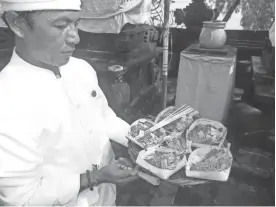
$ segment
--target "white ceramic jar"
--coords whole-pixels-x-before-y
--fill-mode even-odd
[[[210,49],[218,49],[224,46],[226,42],[227,38],[227,36],[225,30],[226,22],[216,21],[205,21],[204,23],[203,21],[203,26],[199,39],[200,46],[203,48]]]

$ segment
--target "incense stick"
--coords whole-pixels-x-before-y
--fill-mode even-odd
[[[142,148],[145,149],[148,147],[138,142],[137,139],[140,139],[161,128],[181,118],[182,117],[194,112],[195,110],[189,106],[185,105],[183,105],[164,119],[159,122],[144,132],[142,131],[143,132],[142,135],[132,136],[131,137],[127,136],[127,140],[128,139],[136,144]],[[143,124],[144,126],[144,122],[139,124]]]

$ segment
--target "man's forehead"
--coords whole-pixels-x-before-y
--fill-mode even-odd
[[[80,17],[80,12],[78,11],[67,10],[63,11],[58,11],[54,10],[52,11],[39,11],[38,15],[40,15],[47,18],[48,20],[53,21],[61,19],[66,19],[74,21],[79,19]]]

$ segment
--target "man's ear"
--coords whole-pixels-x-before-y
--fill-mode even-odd
[[[24,33],[22,29],[22,25],[23,21],[20,17],[19,19],[19,14],[15,12],[11,11],[7,11],[9,12],[6,12],[4,17],[6,21],[7,22],[9,27],[15,34],[16,35],[21,38],[23,38],[24,37]]]

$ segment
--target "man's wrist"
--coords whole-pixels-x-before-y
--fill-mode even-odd
[[[86,174],[81,174],[80,177],[80,192],[84,191],[85,189],[89,188],[89,182],[87,177]]]
[[[95,171],[90,171],[90,176],[89,176],[92,180],[89,181],[88,179],[89,179],[86,173],[80,175],[80,192],[84,191],[84,190],[89,188],[93,186],[90,186],[90,183],[93,179],[93,184],[95,184],[95,186],[96,186],[105,182],[100,172],[98,171],[100,170],[93,170]]]
[[[102,177],[101,172],[100,174],[99,170],[95,170],[90,172],[90,176],[94,179],[97,185],[104,183],[104,179]]]

